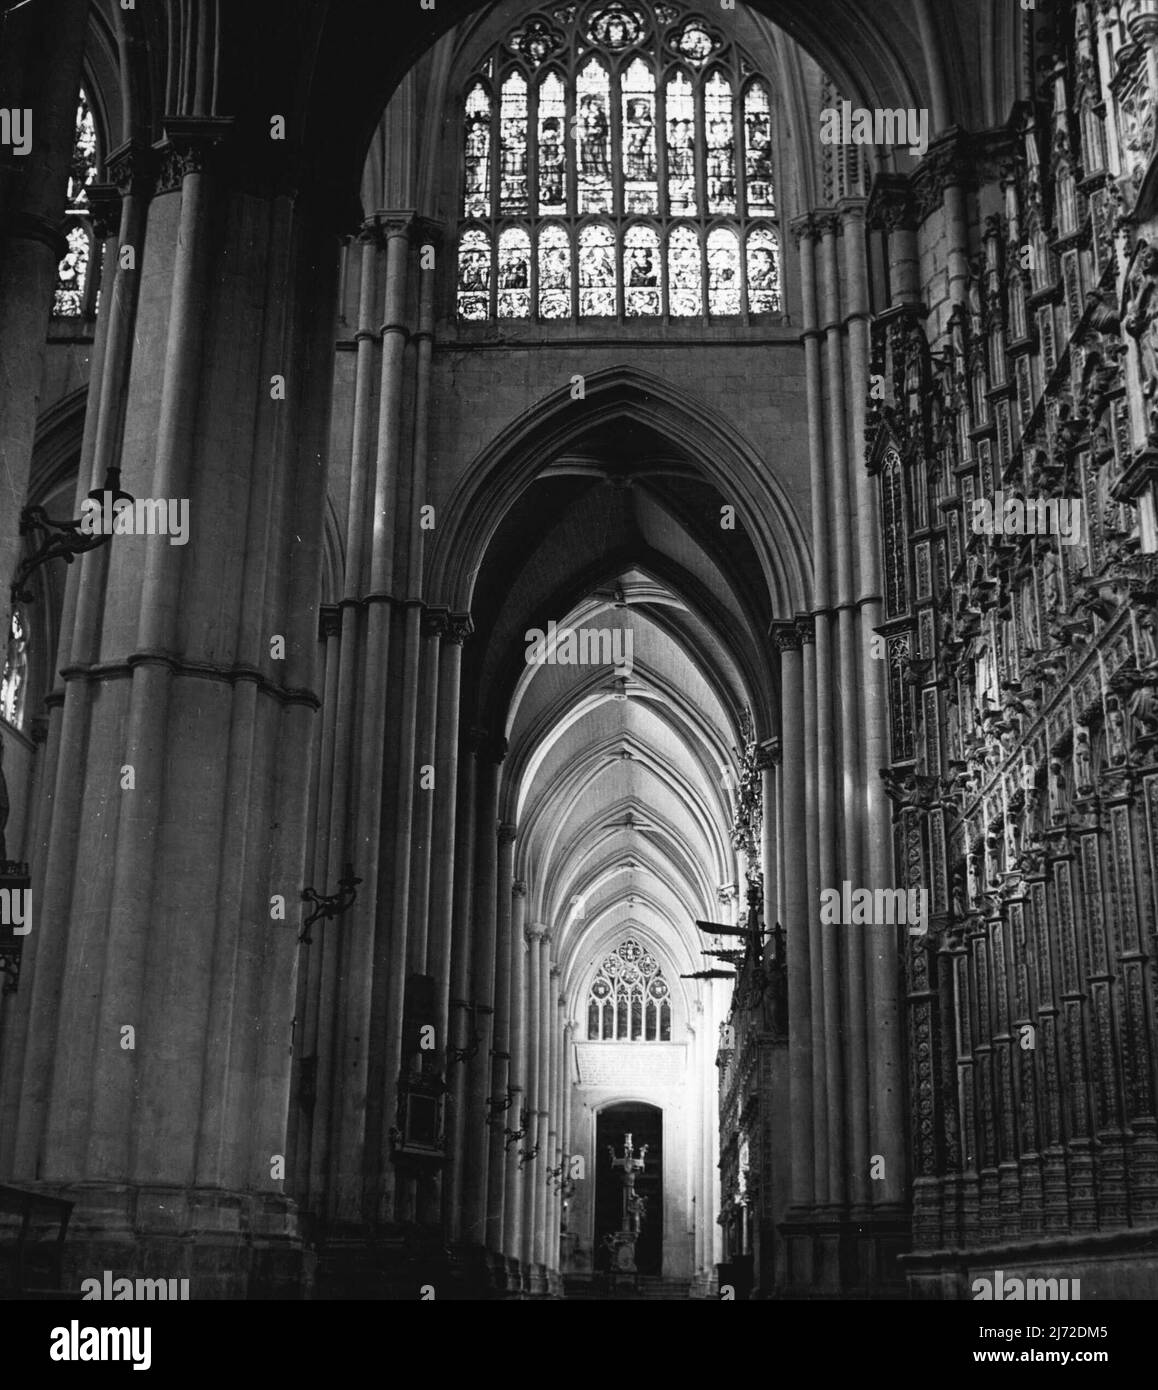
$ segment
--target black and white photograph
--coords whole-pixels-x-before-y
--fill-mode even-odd
[[[985,1376],[984,1361],[1126,1368],[1112,1318],[1158,1296],[1158,0],[0,0],[0,1084],[0,1302],[26,1304],[4,1334],[22,1370],[103,1361],[161,1376],[224,1365],[231,1304],[262,1320],[279,1375],[356,1304],[777,1302],[780,1346],[870,1372],[868,1338],[899,1343],[919,1313],[936,1370]],[[396,1326],[462,1328],[478,1355],[499,1323],[431,1309]],[[717,1337],[752,1315],[703,1311]]]

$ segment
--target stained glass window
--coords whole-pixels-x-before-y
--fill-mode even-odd
[[[500,118],[501,212],[508,215],[519,215],[528,212],[527,81],[517,72],[511,74],[503,83]]]
[[[558,74],[550,73],[541,82],[538,93],[538,210],[541,215],[563,215],[566,211],[566,94],[563,82]]]
[[[530,292],[530,236],[522,229],[508,229],[501,234],[499,245],[498,311],[500,317],[520,318],[529,316],[531,303]]]
[[[539,236],[538,259],[539,293],[539,316],[544,319],[571,318],[571,258],[570,239],[566,230],[559,225],[545,227]]]
[[[591,60],[580,72],[577,87],[577,106],[576,135],[579,191],[578,210],[580,214],[610,212],[612,208],[610,99],[610,82],[607,71],[597,60]]]
[[[636,59],[622,78],[623,104],[624,213],[629,214],[653,214],[658,212],[657,161],[655,127],[655,79],[651,69],[640,59]]]
[[[667,147],[669,212],[674,216],[696,216],[695,121],[695,100],[692,86],[688,77],[680,72],[667,83]]]
[[[598,0],[593,4],[553,4],[529,16],[490,51],[465,90],[463,110],[463,224],[459,239],[458,313],[462,320],[603,318],[646,319],[781,313],[780,234],[775,219],[772,89],[722,27],[665,0]]]
[[[96,179],[99,162],[95,124],[89,101],[83,87],[78,94],[74,149],[69,173],[65,227],[67,250],[58,267],[53,307],[55,316],[82,317],[89,309],[89,283],[94,243],[86,190]]]
[[[769,96],[765,87],[760,82],[753,82],[746,92],[744,105],[745,175],[748,216],[775,216],[775,204],[773,187],[771,113]]]
[[[27,633],[22,610],[18,604],[12,607],[2,680],[0,684],[0,713],[7,722],[18,729],[23,728],[27,674]]]
[[[779,278],[779,258],[776,232],[767,226],[754,228],[749,234],[747,241],[747,287],[749,308],[752,313],[772,313],[781,311],[781,294]]]
[[[490,315],[491,238],[478,228],[468,230],[461,239],[459,254],[459,290],[458,297],[459,313],[462,318],[469,321],[486,320]]]
[[[662,264],[659,236],[651,227],[636,224],[627,231],[624,242],[624,279],[625,311],[628,317],[653,316],[662,312],[661,282]]]
[[[709,234],[707,247],[709,298],[709,310],[711,314],[730,315],[740,312],[741,289],[738,239],[735,232],[726,228],[716,228]]]
[[[614,316],[616,312],[616,289],[617,283],[615,238],[610,227],[603,224],[592,224],[581,229],[579,241],[579,316]]]
[[[703,311],[702,272],[699,234],[688,226],[675,228],[669,237],[668,262],[670,312],[673,317],[700,316]]]
[[[468,218],[486,217],[491,214],[490,154],[491,103],[486,91],[477,83],[467,98],[465,128],[465,179],[464,212]]]
[[[705,120],[707,155],[707,200],[709,214],[730,214],[736,211],[735,180],[735,146],[731,87],[719,72],[714,72],[705,87]]]
[[[671,1037],[671,1014],[670,989],[655,957],[633,938],[628,937],[602,961],[590,988],[588,999],[588,1041],[629,1041],[668,1042]]]

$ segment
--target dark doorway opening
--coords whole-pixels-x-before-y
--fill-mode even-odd
[[[636,1245],[636,1262],[639,1273],[660,1275],[662,1270],[663,1223],[662,1155],[663,1111],[659,1108],[641,1103],[626,1103],[607,1107],[598,1114],[596,1128],[596,1187],[594,1248],[599,1267],[609,1267],[603,1238],[621,1229],[623,1205],[623,1169],[613,1167],[608,1147],[613,1147],[616,1157],[622,1157],[626,1133],[631,1133],[636,1157],[645,1144],[647,1148],[644,1169],[636,1173],[635,1192],[647,1200],[642,1230]]]

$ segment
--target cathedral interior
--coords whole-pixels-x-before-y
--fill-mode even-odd
[[[0,7],[0,568],[9,587],[0,720],[0,1297],[152,1276],[213,1300],[961,1300],[992,1274],[1080,1282],[1084,1300],[1158,1296],[1158,0],[229,0],[6,0]]]

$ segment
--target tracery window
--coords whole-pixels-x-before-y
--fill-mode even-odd
[[[94,238],[87,198],[87,187],[97,179],[98,153],[95,123],[87,95],[82,87],[79,93],[74,151],[69,174],[65,231],[68,250],[58,266],[53,313],[63,317],[79,317],[96,311],[90,282],[90,271],[93,258]]]
[[[722,31],[674,4],[635,0],[593,0],[586,4],[555,4],[523,21],[493,49],[463,94],[462,217],[458,258],[457,309],[463,321],[730,317],[781,312],[780,244],[774,191],[771,89],[748,58]]]
[[[590,988],[588,1000],[588,1041],[670,1041],[671,1033],[670,991],[657,960],[634,938],[628,937],[603,960]]]
[[[7,722],[17,729],[23,729],[28,666],[27,647],[27,631],[22,610],[17,603],[12,608],[4,662],[3,675],[0,681],[0,713]]]

